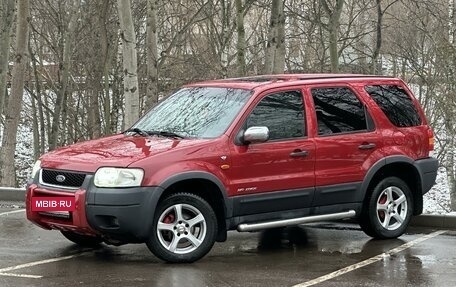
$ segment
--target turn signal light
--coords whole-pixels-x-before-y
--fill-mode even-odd
[[[429,151],[433,151],[434,149],[435,142],[434,137],[433,131],[429,128],[428,130],[429,146]]]

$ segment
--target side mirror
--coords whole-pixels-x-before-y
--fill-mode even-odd
[[[268,127],[262,126],[255,126],[248,128],[244,133],[243,138],[243,142],[247,144],[254,143],[259,143],[266,142],[269,138],[269,131]]]

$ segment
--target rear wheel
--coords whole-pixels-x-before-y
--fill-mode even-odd
[[[103,241],[100,237],[90,236],[83,235],[68,231],[61,231],[64,237],[76,244],[81,246],[88,247],[96,247],[100,245]]]
[[[165,261],[177,263],[190,262],[196,261],[206,255],[210,250],[214,244],[217,232],[217,221],[215,213],[209,204],[202,198],[193,194],[181,193],[177,193],[160,202],[155,214],[153,224],[153,231],[146,243],[149,249],[159,258]]]
[[[381,239],[396,238],[404,233],[411,219],[413,212],[413,200],[411,191],[405,182],[396,177],[387,177],[379,182],[373,189],[369,197],[365,202],[360,220],[360,225],[364,232],[370,236]]]

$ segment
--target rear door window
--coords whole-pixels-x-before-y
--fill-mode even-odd
[[[326,135],[355,132],[367,130],[366,114],[365,107],[353,92],[348,87],[336,87],[332,88],[314,88],[310,90],[313,98],[318,125],[318,135]]]
[[[415,105],[412,99],[402,87],[395,85],[371,85],[364,88],[381,109],[390,121],[393,124],[398,127],[408,127],[420,125],[422,121]]]

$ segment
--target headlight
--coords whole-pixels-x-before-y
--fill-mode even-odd
[[[135,187],[140,186],[145,172],[141,169],[120,168],[106,167],[102,167],[97,170],[94,177],[94,184],[98,187]]]
[[[39,160],[37,160],[34,165],[32,169],[31,178],[34,179],[36,175],[40,170],[41,168],[41,161]]]

